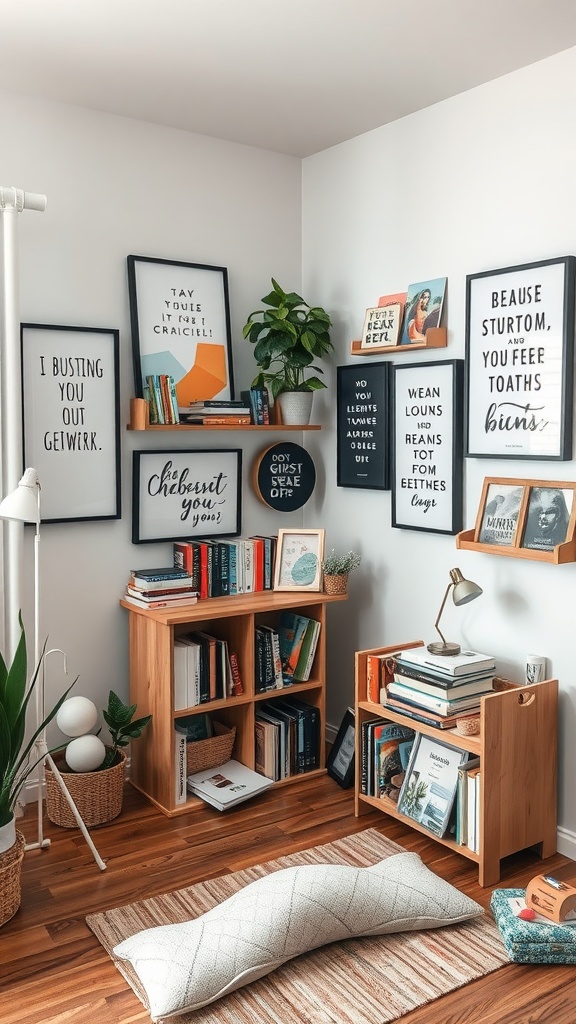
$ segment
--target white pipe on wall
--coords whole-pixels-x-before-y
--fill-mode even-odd
[[[1,376],[0,399],[2,494],[6,495],[16,488],[23,471],[20,329],[18,275],[18,250],[17,217],[25,208],[43,212],[46,207],[46,196],[0,185],[1,264],[0,283],[0,368]],[[6,661],[12,661],[20,635],[18,616],[22,602],[23,523],[5,522],[3,526],[3,607],[4,648]]]

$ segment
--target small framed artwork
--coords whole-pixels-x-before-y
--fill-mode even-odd
[[[440,327],[445,298],[447,278],[438,278],[410,285],[407,292],[405,316],[401,339],[401,345],[420,344],[426,342],[426,333],[431,327]]]
[[[468,276],[466,298],[466,363],[467,369],[466,456],[473,457],[542,460],[571,460],[572,452],[575,272],[576,260],[573,255]]]
[[[381,306],[368,308],[366,312],[360,347],[361,351],[372,352],[396,346],[398,342],[404,306],[401,302],[397,301]]]
[[[238,536],[241,531],[241,473],[242,449],[216,450],[133,451],[132,544],[221,536]]]
[[[556,486],[548,484],[529,487],[526,516],[521,539],[521,547],[531,549],[549,551],[568,540],[572,533],[571,526],[575,507],[574,498],[574,486]]]
[[[516,541],[525,489],[523,481],[498,480],[487,478],[484,482],[482,495],[476,524],[475,541],[487,544],[505,546],[514,546]]]
[[[337,486],[385,490],[390,487],[390,363],[380,361],[368,364],[337,366]]]
[[[322,582],[322,565],[324,550],[325,530],[294,529],[290,530],[280,529],[278,533],[277,551],[275,563],[274,589],[280,591],[320,591]]]
[[[121,514],[119,408],[119,331],[112,329],[22,323],[21,328],[23,439],[24,466],[35,466],[41,485],[41,514],[43,523],[74,521],[118,519]]]
[[[145,397],[149,375],[169,375],[174,379],[178,406],[186,409],[193,401],[214,399],[231,400],[234,396],[228,280],[227,268],[171,260],[129,255],[127,259],[130,311],[136,397]]]
[[[343,788],[348,788],[353,784],[355,763],[355,716],[352,708],[348,708],[345,713],[333,744],[329,752],[326,763],[327,773]]]
[[[393,424],[392,468],[392,527],[456,535],[463,527],[463,483],[462,430],[464,369],[462,359],[393,366],[392,386]]]

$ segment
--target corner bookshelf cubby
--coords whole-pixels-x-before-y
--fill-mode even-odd
[[[131,751],[130,782],[168,816],[174,816],[206,804],[191,796],[183,804],[176,801],[176,750],[174,722],[178,717],[208,713],[225,726],[236,726],[236,739],[232,757],[253,769],[255,765],[255,710],[262,700],[272,701],[278,697],[297,696],[320,710],[320,768],[283,779],[274,786],[293,784],[325,771],[324,753],[326,662],[326,609],[328,604],[346,599],[346,595],[329,595],[324,593],[263,591],[254,594],[208,599],[174,609],[149,610],[137,608],[124,600],[119,601],[129,614],[130,702],[137,704],[138,716],[152,714],[151,722]],[[203,630],[228,641],[229,650],[236,652],[244,691],[242,695],[209,702],[180,711],[174,711],[174,676],[173,651],[175,638],[194,630]],[[320,621],[321,627],[318,644],[309,680],[276,690],[255,693],[254,629],[257,624],[276,626],[280,613],[285,608]]]
[[[558,681],[554,679],[523,687],[502,679],[498,685],[502,687],[481,698],[480,735],[463,737],[453,729],[440,729],[416,721],[396,711],[367,700],[367,657],[371,654],[393,654],[422,644],[421,640],[356,652],[355,659],[355,765],[355,812],[357,817],[376,809],[400,821],[478,864],[480,886],[494,886],[500,879],[500,859],[530,847],[536,847],[542,859],[556,853],[556,805]],[[362,723],[375,716],[395,722],[480,758],[480,837],[478,854],[447,835],[440,839],[414,820],[399,812],[396,803],[387,797],[374,797],[361,794]]]

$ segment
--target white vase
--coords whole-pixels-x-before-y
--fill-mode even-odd
[[[286,425],[307,425],[310,421],[313,396],[313,391],[291,392],[287,391],[281,393],[276,399],[280,408],[282,423]]]
[[[0,854],[4,853],[14,845],[16,841],[16,833],[15,818],[13,816],[8,823],[0,827]]]

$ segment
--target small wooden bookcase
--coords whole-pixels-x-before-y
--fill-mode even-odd
[[[129,611],[130,700],[138,706],[138,717],[151,713],[153,719],[131,751],[130,782],[167,815],[174,816],[205,804],[197,798],[189,797],[185,803],[178,803],[176,797],[176,748],[174,720],[187,715],[208,713],[227,727],[236,726],[236,739],[232,757],[253,769],[255,765],[255,711],[260,701],[295,695],[320,710],[320,769],[291,776],[274,785],[295,783],[325,772],[324,738],[325,728],[326,643],[326,606],[334,601],[345,600],[346,596],[312,592],[273,592],[269,591],[203,600],[185,607],[156,610],[140,609],[123,600],[119,603]],[[193,630],[203,630],[228,641],[229,650],[236,652],[244,691],[243,695],[208,702],[182,711],[174,711],[174,639]],[[256,624],[275,626],[283,609],[288,609],[319,621],[322,627],[309,681],[281,689],[255,693],[254,632]]]
[[[477,863],[480,886],[492,886],[500,880],[500,859],[529,847],[537,847],[541,858],[551,857],[556,851],[558,680],[552,679],[528,686],[517,686],[511,682],[501,683],[502,688],[481,698],[481,735],[461,736],[452,729],[439,730],[367,700],[367,655],[372,654],[391,654],[422,644],[421,640],[355,652],[356,775],[355,782],[355,814],[359,816],[377,808]],[[438,838],[412,819],[401,814],[393,800],[363,795],[360,791],[362,752],[362,722],[377,715],[480,757],[482,783],[480,791],[480,837],[479,854],[457,843],[449,836]]]

